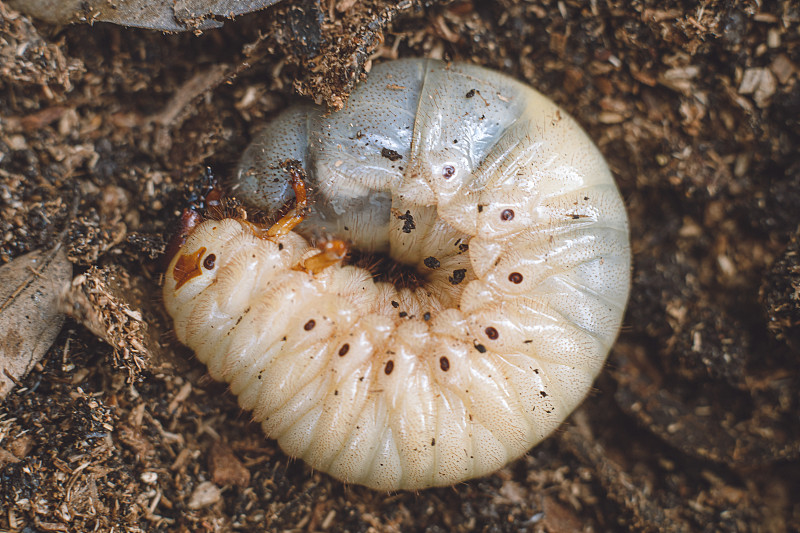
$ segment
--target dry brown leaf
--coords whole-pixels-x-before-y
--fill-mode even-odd
[[[223,23],[216,18],[228,18],[262,9],[280,0],[130,0],[119,2],[109,2],[105,0],[7,0],[7,4],[23,13],[54,24],[68,24],[76,22],[110,22],[121,25],[168,31],[181,31],[221,27]]]
[[[35,251],[19,257],[0,268],[0,400],[38,363],[55,340],[63,323],[64,315],[58,308],[57,302],[62,288],[70,282],[72,275],[72,265],[67,259],[63,249],[60,245],[50,252]]]

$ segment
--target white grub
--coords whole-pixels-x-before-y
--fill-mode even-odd
[[[381,490],[415,489],[452,484],[491,473],[520,456],[555,430],[586,395],[617,335],[630,289],[629,225],[619,192],[599,151],[572,118],[538,92],[502,74],[474,66],[429,60],[400,60],[375,66],[368,80],[356,89],[344,110],[330,114],[309,105],[294,106],[278,116],[245,152],[236,182],[239,198],[271,213],[293,198],[282,161],[300,159],[314,194],[309,218],[283,237],[266,238],[255,235],[250,224],[234,219],[204,222],[194,230],[167,270],[163,294],[179,340],[193,349],[215,379],[227,381],[240,402],[287,453],[339,479]],[[393,261],[414,267],[423,281],[414,289],[374,280],[371,271],[338,263],[313,275],[300,267],[313,248],[308,239],[320,234],[346,239],[362,252],[387,254]],[[194,268],[190,277],[175,270],[180,259]]]

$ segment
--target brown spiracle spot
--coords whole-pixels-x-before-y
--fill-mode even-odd
[[[338,355],[341,357],[347,354],[350,348],[348,343],[344,343],[341,347],[338,352]]]
[[[304,324],[304,330],[307,331],[311,331],[315,326],[316,325],[315,320],[311,319]]]
[[[512,272],[508,277],[509,281],[515,284],[520,284],[523,280],[523,275],[517,272]]]
[[[205,257],[205,258],[203,262],[203,266],[208,270],[214,269],[216,257],[215,254],[210,254]]]
[[[446,179],[448,179],[452,177],[455,173],[455,169],[456,168],[451,165],[444,165],[442,169],[442,176]]]
[[[394,368],[394,364],[393,360],[389,360],[386,364],[384,369],[384,373],[387,375],[391,374]]]
[[[440,367],[442,371],[448,371],[450,367],[450,364],[448,358],[444,356],[441,356],[439,360]]]
[[[513,210],[509,209],[506,209],[502,211],[500,216],[503,221],[510,221],[514,218],[515,214]]]
[[[173,277],[176,283],[175,290],[179,289],[186,283],[192,279],[202,274],[201,263],[201,259],[206,251],[206,247],[200,247],[197,251],[191,254],[182,254],[178,259],[173,270]]]
[[[498,332],[495,328],[490,326],[490,327],[485,328],[485,333],[487,337],[491,340],[495,340],[499,337],[499,333]]]

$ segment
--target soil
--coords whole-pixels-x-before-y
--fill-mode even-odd
[[[78,277],[69,295],[73,313],[44,359],[0,406],[0,530],[23,531],[578,531],[800,531],[800,79],[800,5],[791,1],[536,1],[285,0],[270,8],[226,22],[220,29],[169,35],[107,24],[54,27],[0,7],[0,263],[34,250],[51,248],[60,235]],[[235,400],[173,337],[158,295],[162,253],[184,207],[197,199],[207,166],[224,181],[251,137],[273,113],[301,95],[337,109],[374,62],[420,56],[472,62],[501,70],[538,88],[575,116],[606,155],[629,207],[634,255],[632,294],[622,333],[592,394],[555,435],[495,475],[448,488],[387,495],[340,483],[284,455],[237,406]]]

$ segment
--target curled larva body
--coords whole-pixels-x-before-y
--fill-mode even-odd
[[[237,197],[273,213],[294,195],[280,163],[288,159],[300,160],[314,192],[309,215],[293,232],[265,238],[249,223],[233,219],[205,222],[196,228],[173,260],[165,276],[164,296],[178,339],[193,349],[215,379],[227,381],[241,403],[286,452],[339,479],[383,490],[414,489],[450,484],[496,471],[550,434],[585,397],[618,333],[630,286],[630,253],[627,218],[619,192],[599,151],[572,118],[538,92],[504,75],[478,67],[427,60],[404,60],[378,65],[352,95],[345,110],[328,115],[307,104],[285,110],[245,152],[235,186]],[[420,282],[412,286],[374,280],[372,271],[338,263],[312,274],[301,267],[317,251],[308,241],[318,233],[348,240],[361,251],[384,254],[416,269]]]

